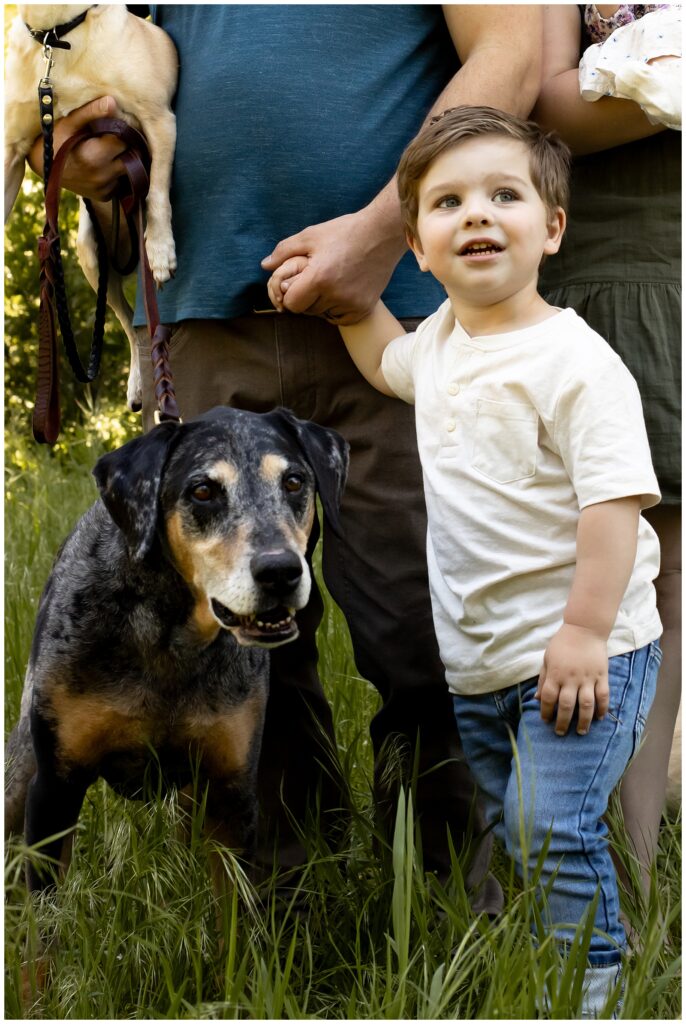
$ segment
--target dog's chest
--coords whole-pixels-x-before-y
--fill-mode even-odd
[[[118,782],[131,778],[139,778],[151,758],[164,767],[177,766],[181,774],[188,772],[191,761],[196,761],[206,777],[224,778],[245,770],[253,757],[255,738],[260,733],[266,700],[266,683],[255,687],[244,700],[232,705],[210,708],[192,705],[164,706],[160,701],[144,704],[125,695],[78,693],[64,685],[56,685],[43,701],[42,714],[51,722],[58,764],[69,771],[76,767]]]

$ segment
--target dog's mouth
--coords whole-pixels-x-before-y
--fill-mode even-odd
[[[214,598],[211,603],[213,613],[223,626],[232,631],[239,643],[245,646],[254,646],[273,647],[290,641],[298,637],[298,628],[295,619],[295,609],[280,605],[274,608],[245,615],[237,615]]]

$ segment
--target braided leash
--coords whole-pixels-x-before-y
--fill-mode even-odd
[[[47,172],[45,182],[46,224],[39,242],[40,276],[39,349],[36,402],[33,420],[33,436],[41,443],[54,444],[59,434],[60,422],[57,344],[55,324],[55,311],[69,361],[78,380],[89,383],[98,373],[103,344],[108,272],[107,246],[90,202],[85,202],[94,227],[98,253],[99,275],[93,336],[88,366],[85,370],[77,352],[69,316],[61,255],[58,220],[61,179],[65,162],[72,149],[86,138],[113,133],[125,142],[127,149],[123,156],[126,174],[113,202],[116,212],[113,222],[118,233],[118,204],[124,210],[132,241],[131,257],[121,272],[131,271],[140,258],[146,315],[151,341],[151,356],[159,420],[179,420],[168,352],[170,329],[160,324],[155,285],[144,244],[144,201],[149,188],[150,155],[144,137],[124,122],[113,118],[97,119],[68,139],[53,159],[52,147],[53,99],[49,76],[50,64],[47,75],[40,81],[39,92]],[[138,239],[138,255],[135,250],[136,234]]]

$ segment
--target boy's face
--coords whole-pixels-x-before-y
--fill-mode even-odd
[[[471,305],[488,306],[505,301],[529,286],[535,290],[541,257],[558,251],[564,229],[565,217],[561,208],[551,215],[531,180],[529,151],[522,141],[499,135],[490,135],[465,140],[439,155],[419,183],[416,237],[409,240],[421,269],[430,271],[445,287],[451,299],[466,301]]]

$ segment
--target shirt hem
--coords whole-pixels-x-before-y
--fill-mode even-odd
[[[487,675],[480,673],[469,686],[464,686],[465,674],[446,670],[446,679],[451,695],[469,697],[498,692],[539,676],[543,662],[544,650],[518,663],[519,667],[513,668],[509,662],[506,670],[495,668]],[[623,627],[621,636],[611,637],[608,642],[608,659],[640,649],[659,639],[662,634],[662,625],[653,621],[650,625],[633,631],[631,636],[627,635],[628,631]],[[500,676],[500,680],[495,686],[492,682]],[[462,681],[462,685],[458,686],[457,678]],[[507,678],[501,677],[507,670]]]

